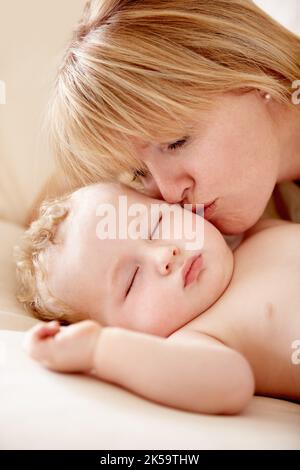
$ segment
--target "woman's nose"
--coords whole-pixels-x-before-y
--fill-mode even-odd
[[[194,185],[194,176],[182,166],[170,165],[167,161],[167,159],[157,158],[158,157],[155,152],[153,153],[149,152],[147,156],[146,162],[148,170],[147,177],[142,179],[146,187],[146,181],[147,181],[149,190],[157,197],[163,199],[170,204],[176,204],[181,203],[188,193],[192,192]]]
[[[193,183],[191,179],[187,176],[183,175],[178,176],[169,172],[162,174],[158,172],[151,177],[154,179],[156,186],[161,194],[161,198],[165,200],[168,204],[176,204],[181,203],[191,189]]]
[[[175,245],[170,245],[166,246],[159,246],[155,247],[156,253],[155,252],[156,258],[156,265],[158,270],[161,275],[167,275],[171,273],[174,269],[174,265],[180,252],[179,248]]]
[[[162,195],[158,186],[157,185],[155,180],[151,174],[148,175],[142,179],[143,181],[143,185],[145,190],[145,194],[149,196],[150,197],[158,199],[163,199]]]

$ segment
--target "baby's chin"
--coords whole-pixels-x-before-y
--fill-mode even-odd
[[[223,263],[219,265],[219,268],[214,280],[212,281],[212,285],[214,285],[214,291],[212,301],[209,307],[217,301],[224,293],[228,287],[231,281],[233,273],[234,265],[234,259],[233,254],[230,248],[225,244],[224,249],[224,254]]]
[[[169,324],[167,328],[166,324],[160,332],[160,336],[168,336],[176,331],[177,331],[207,311],[217,302],[224,293],[229,285],[232,278],[234,263],[233,253],[232,252],[225,242],[219,246],[219,261],[215,258],[215,265],[212,260],[203,271],[194,285],[187,289],[185,302],[185,306],[177,316],[177,321],[176,325]]]
[[[202,314],[210,308],[223,294],[231,282],[233,272],[234,262],[233,254],[231,250],[225,242],[218,246],[219,249],[217,256],[213,256],[212,259],[206,259],[207,264],[198,282],[196,294],[196,300],[198,315]],[[199,297],[197,299],[197,290],[199,293]]]

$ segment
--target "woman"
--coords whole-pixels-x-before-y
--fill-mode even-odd
[[[173,203],[205,203],[206,217],[224,233],[240,233],[253,226],[263,212],[276,183],[300,179],[300,109],[297,86],[300,79],[300,39],[270,18],[249,0],[96,0],[88,3],[83,16],[66,51],[56,82],[49,113],[52,143],[61,166],[77,185],[105,179],[119,178],[128,182],[133,179],[136,187]]]

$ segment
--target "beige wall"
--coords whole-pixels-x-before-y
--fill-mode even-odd
[[[270,15],[286,27],[299,35],[300,35],[300,0],[254,0],[256,4],[266,11]]]
[[[72,27],[79,17],[85,0],[0,0],[0,79],[6,83],[6,105],[0,105],[0,216],[22,220],[24,211],[29,205],[51,167],[44,137],[41,130],[41,125],[51,82],[62,49],[70,33]]]

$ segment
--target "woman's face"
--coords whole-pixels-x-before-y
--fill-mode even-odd
[[[207,205],[205,217],[224,233],[231,234],[243,232],[254,224],[262,214],[271,195],[278,176],[280,150],[276,130],[270,109],[272,105],[256,89],[245,93],[228,93],[221,96],[216,100],[212,108],[206,115],[200,114],[194,137],[179,136],[176,142],[148,144],[137,142],[136,147],[139,157],[147,166],[150,174],[143,179],[149,195],[162,198],[171,203],[202,203]]]

